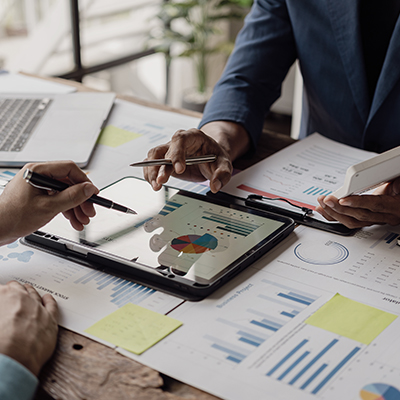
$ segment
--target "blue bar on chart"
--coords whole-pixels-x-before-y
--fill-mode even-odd
[[[291,288],[291,287],[267,280],[268,279],[263,279],[262,282],[276,287],[285,291],[277,294],[278,297],[281,297],[286,299],[292,301],[305,305],[311,305],[314,301],[318,299],[318,296],[313,295],[309,293],[304,292],[300,290]]]
[[[261,294],[257,296],[258,297],[269,302],[272,302],[283,306],[291,310],[290,312],[293,314],[299,314],[304,308],[305,307],[300,308],[301,306],[295,308],[294,305],[295,304],[289,304],[292,303],[288,301],[284,301],[276,297],[275,298]]]
[[[327,366],[328,368],[328,364],[322,364],[318,370],[313,373],[309,379],[300,387],[300,389],[305,390],[320,374],[324,371]]]
[[[277,331],[285,325],[288,321],[281,320],[273,317],[266,314],[253,309],[248,309],[247,311],[252,314],[254,314],[261,317],[263,319],[259,320],[251,320],[250,323],[258,326],[272,331],[275,332]]]
[[[324,377],[310,393],[317,394],[355,355],[361,348],[357,346],[350,351],[336,366],[330,366],[328,361],[322,359],[339,341],[339,339],[333,339],[328,343],[319,351],[313,356],[312,352],[313,344],[309,339],[304,339],[280,359],[266,375],[272,377],[279,369],[283,368],[279,375],[275,375],[275,379],[282,381],[289,373],[294,372],[295,376],[287,383],[292,386],[302,378],[305,378],[305,380],[298,389],[305,390],[320,376],[322,372],[331,368],[330,372]],[[300,368],[300,363],[310,356],[312,357],[309,362]],[[308,345],[301,354],[299,352],[308,342]],[[296,373],[295,368],[299,367],[300,370]],[[311,375],[307,377],[306,374],[312,371]],[[328,354],[328,360],[331,358]],[[298,357],[294,359],[295,355]]]
[[[228,342],[212,336],[210,335],[205,335],[204,338],[208,340],[213,342],[211,347],[224,353],[227,355],[226,360],[231,361],[235,363],[239,363],[245,359],[250,353],[249,351],[239,346],[236,346]]]
[[[354,356],[361,348],[359,347],[355,347],[332,371],[322,380],[320,384],[317,385],[315,389],[310,393],[315,394],[316,394],[327,384],[330,379],[332,379],[335,374]]]
[[[210,190],[209,186],[191,182],[179,181],[179,183],[175,184],[174,182],[174,187],[175,185],[180,189],[181,189],[195,193],[201,194],[205,194],[210,191]]]
[[[304,339],[278,362],[266,375],[268,376],[272,376],[274,373],[276,371],[285,363],[305,345],[309,342],[308,341],[307,339]]]
[[[394,240],[397,238],[398,234],[396,233],[389,233],[389,234],[385,239],[387,244],[389,244]]]
[[[156,292],[156,290],[141,285],[125,279],[110,275],[101,271],[91,270],[73,282],[76,284],[80,284],[84,285],[91,283],[97,285],[97,290],[103,290],[107,288],[111,289],[110,301],[117,306],[120,307],[128,303],[139,304]]]
[[[183,205],[175,202],[167,201],[163,208],[159,213],[160,215],[165,216],[171,213],[182,206]]]
[[[332,348],[338,341],[338,339],[334,339],[326,346],[297,374],[288,384],[292,385],[297,382],[297,380],[301,378],[314,364]],[[309,386],[307,384],[305,387]],[[311,383],[311,382],[312,381],[308,382]]]
[[[297,314],[293,312],[291,313],[285,312],[287,311],[283,311],[282,310],[281,315],[286,316],[290,318],[294,318]]]
[[[235,328],[235,330],[238,329],[238,331],[236,332],[239,336],[239,341],[241,336],[248,338],[257,342],[262,343],[269,338],[269,335],[262,334],[259,332],[255,330],[251,329],[251,327],[233,322],[227,320],[222,318],[217,318],[217,321],[225,325]]]
[[[251,325],[241,324],[235,322],[229,321],[223,318],[217,318],[217,322],[221,323],[226,326],[233,328],[235,337],[238,344],[246,344],[252,347],[247,347],[247,351],[241,348],[242,353],[240,354],[244,357],[238,357],[236,354],[236,358],[231,355],[226,359],[233,362],[238,363],[244,359],[245,356],[249,354],[268,339],[270,335],[263,334],[254,329],[251,328]],[[215,346],[212,345],[211,347],[222,351],[222,346],[227,354],[227,348],[237,352],[236,344],[232,343],[229,344],[226,340],[222,345],[220,340]],[[215,338],[211,336],[206,336],[205,338],[213,341],[213,344],[215,344]]]
[[[233,217],[234,213],[233,212],[232,217],[205,211],[202,219],[208,220],[222,225],[216,227],[219,229],[224,230],[228,232],[233,233],[244,236],[247,236],[259,228],[259,225],[254,224],[242,221]]]
[[[306,351],[301,355],[284,371],[278,378],[279,381],[283,380],[287,375],[288,374],[310,354],[310,352],[308,351]]]
[[[311,304],[314,300],[307,299],[301,298],[303,297],[293,292],[291,292],[287,294],[285,293],[279,293],[278,296],[290,300],[297,302],[301,304],[307,305],[307,306]]]
[[[314,196],[317,195],[324,195],[326,196],[332,193],[332,191],[317,187],[313,186],[312,186],[304,191],[302,192],[305,194]]]
[[[374,248],[381,243],[385,242],[386,244],[390,245],[392,245],[388,247],[391,249],[397,246],[397,241],[394,240],[400,235],[394,232],[385,232],[380,238],[373,243],[370,247],[372,249]]]

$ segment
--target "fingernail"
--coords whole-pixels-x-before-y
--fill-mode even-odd
[[[175,172],[179,174],[183,172],[184,171],[184,167],[183,166],[180,162],[176,162],[174,165]]]
[[[222,184],[218,179],[214,182],[214,186],[217,192],[218,191],[221,189],[222,185]]]
[[[346,206],[350,206],[352,205],[350,200],[348,199],[340,199],[339,202],[340,205]]]
[[[329,200],[324,202],[328,207],[333,208],[334,208],[335,205],[334,204],[332,201]]]
[[[88,183],[89,184],[85,184],[84,188],[84,192],[85,196],[90,197],[94,194],[96,193],[97,189],[92,185]]]

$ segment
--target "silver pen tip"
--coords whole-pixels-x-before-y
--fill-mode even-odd
[[[137,212],[133,210],[128,208],[126,213],[128,214],[132,214],[136,215],[137,213]]]

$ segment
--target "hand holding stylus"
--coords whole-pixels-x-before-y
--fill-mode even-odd
[[[194,182],[202,182],[206,180],[210,180],[210,188],[213,193],[217,192],[229,181],[232,171],[232,164],[227,150],[212,137],[197,129],[191,129],[187,131],[178,131],[174,134],[169,143],[155,147],[148,152],[148,156],[145,161],[155,162],[156,164],[144,166],[144,177],[152,186],[154,190],[159,190],[168,180],[172,176]],[[199,163],[193,164],[193,157],[196,163],[199,156],[208,157],[205,161],[200,159]],[[159,159],[165,159],[166,165],[159,165]]]
[[[29,234],[45,225],[61,211],[75,230],[82,230],[84,226],[90,222],[90,218],[95,217],[95,210],[92,203],[86,202],[92,195],[98,193],[98,189],[92,184],[84,172],[70,161],[28,164],[8,183],[0,197],[0,218],[2,222],[0,230],[0,245],[12,242],[21,237]],[[37,173],[55,178],[71,185],[68,189],[51,195],[43,190],[39,190],[26,183],[23,176],[27,168]]]

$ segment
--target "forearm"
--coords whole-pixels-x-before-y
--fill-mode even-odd
[[[250,149],[250,139],[248,134],[244,128],[239,124],[228,121],[213,121],[202,126],[201,130],[220,144],[227,152],[230,156],[232,162],[233,161],[245,153]]]
[[[14,242],[19,237],[16,237],[13,231],[13,227],[17,224],[17,221],[13,221],[12,217],[12,213],[10,209],[13,205],[7,202],[5,198],[3,193],[0,197],[0,246],[2,246]]]

